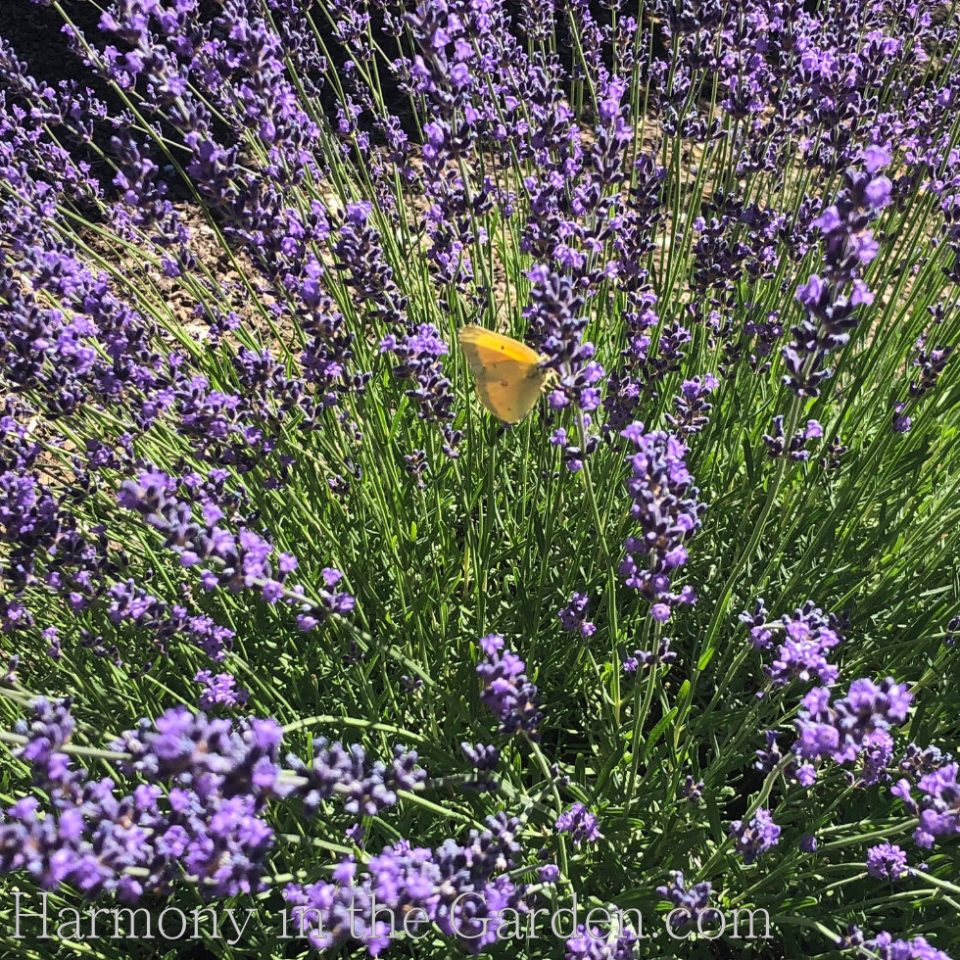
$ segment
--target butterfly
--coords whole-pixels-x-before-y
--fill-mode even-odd
[[[459,330],[459,341],[475,380],[480,401],[497,419],[512,424],[521,420],[534,408],[550,372],[542,366],[544,358],[530,347],[512,338],[478,326],[468,325]]]

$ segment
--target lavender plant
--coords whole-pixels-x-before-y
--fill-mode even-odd
[[[689,3],[564,0],[6,0],[0,29],[0,953],[34,958],[174,956],[174,940],[87,935],[68,918],[85,909],[251,910],[241,938],[199,932],[196,955],[215,958],[479,954],[576,960],[754,955],[945,960],[960,954],[958,645],[960,229],[960,10],[954,0]],[[538,349],[550,374],[540,406],[517,426],[498,424],[477,404],[456,332],[467,323],[506,333]],[[26,21],[42,28],[48,61],[17,48]]]

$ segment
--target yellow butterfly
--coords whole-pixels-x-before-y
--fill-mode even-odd
[[[544,358],[528,346],[509,337],[478,326],[468,325],[459,330],[459,340],[475,380],[480,402],[498,419],[511,424],[522,420],[535,406],[549,374],[541,365]]]

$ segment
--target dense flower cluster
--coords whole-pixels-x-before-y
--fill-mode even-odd
[[[869,849],[867,857],[867,871],[872,877],[896,881],[908,873],[908,861],[906,853],[897,844],[883,843]]]
[[[556,818],[556,830],[560,833],[570,834],[572,841],[577,847],[585,843],[595,843],[601,836],[597,817],[581,803],[577,802],[566,809]]]
[[[776,621],[768,622],[768,613],[762,598],[756,601],[753,613],[745,612],[740,614],[740,621],[749,625],[751,641],[754,647],[765,651],[773,645],[775,636],[782,635],[782,642],[778,645],[773,661],[764,669],[775,686],[781,686],[794,679],[806,680],[815,679],[825,686],[833,685],[839,674],[839,668],[827,660],[827,654],[842,641],[835,618],[826,615],[809,600],[791,615],[785,615]]]
[[[657,884],[679,935],[711,922],[715,890],[724,903],[792,904],[792,947],[815,955],[855,910],[899,933],[849,931],[841,948],[886,960],[949,960],[923,936],[954,882],[960,801],[957,759],[924,739],[955,740],[957,342],[960,337],[960,12],[950,0],[643,0],[217,0],[2,0],[0,54],[0,699],[13,758],[0,772],[10,803],[0,818],[1,879],[63,896],[154,905],[282,891],[315,952],[430,949],[556,955],[558,945],[506,945],[502,909],[527,919],[544,898],[643,898]],[[547,402],[520,429],[475,418],[456,331],[467,323],[512,332],[540,354]],[[643,931],[577,920],[562,946],[567,960],[625,960],[644,954]],[[30,67],[16,51],[24,9],[58,63],[30,54]],[[480,391],[509,393],[516,368],[485,359]],[[738,643],[731,613],[760,591],[770,600],[741,615],[752,644]],[[34,691],[74,691],[88,724]],[[851,872],[810,896],[810,869],[841,870]],[[286,729],[309,737],[309,760],[284,751]],[[313,733],[337,726],[362,731],[362,745]],[[435,779],[401,741],[422,743]],[[458,638],[483,635],[475,662]],[[777,861],[770,883],[750,862]]]
[[[712,884],[708,881],[701,881],[688,888],[684,875],[681,871],[674,871],[668,884],[656,888],[658,893],[673,904],[674,908],[670,915],[670,921],[675,930],[680,930],[692,924],[700,928],[701,918],[708,918],[713,908],[709,905],[712,894]]]
[[[0,872],[24,869],[45,889],[71,884],[89,898],[113,890],[122,900],[134,902],[149,893],[164,893],[178,877],[194,878],[207,896],[230,896],[259,889],[276,836],[265,818],[270,801],[300,796],[311,811],[323,799],[337,795],[348,812],[378,812],[396,803],[396,789],[418,790],[426,779],[415,754],[397,748],[391,765],[367,762],[361,746],[326,748],[323,740],[315,748],[314,764],[308,768],[292,756],[285,770],[278,755],[284,732],[274,720],[253,718],[235,723],[179,708],[169,710],[152,722],[146,720],[111,744],[122,774],[143,781],[127,794],[112,779],[94,779],[71,762],[69,741],[75,728],[69,701],[40,699],[33,703],[31,720],[19,723],[15,732],[25,739],[16,752],[31,768],[35,786],[50,798],[48,807],[36,796],[26,796],[7,810],[7,820],[0,825]]]
[[[639,937],[629,928],[608,933],[600,928],[582,925],[566,940],[564,956],[565,960],[632,960],[636,955],[636,951]]]
[[[200,684],[202,688],[198,701],[198,705],[201,710],[208,711],[217,706],[233,707],[243,705],[249,697],[249,693],[245,690],[237,687],[236,678],[227,673],[213,674],[208,670],[203,670],[198,672],[194,678],[195,682]]]
[[[874,938],[864,942],[864,946],[881,960],[952,960],[945,952],[935,948],[925,937],[919,936],[906,940],[895,938],[892,934],[882,931]]]
[[[471,952],[477,953],[496,941],[505,910],[526,912],[524,885],[514,883],[506,876],[520,848],[516,838],[519,822],[502,816],[488,818],[485,830],[472,830],[464,845],[450,839],[435,849],[413,846],[404,840],[386,847],[361,868],[354,860],[347,858],[335,866],[332,881],[320,881],[304,886],[292,883],[284,889],[284,898],[290,906],[291,928],[304,935],[315,949],[323,951],[351,940],[359,941],[373,957],[383,951],[398,934],[423,931],[435,923],[445,935],[459,940]],[[403,926],[405,918],[410,916],[413,926]]]
[[[852,681],[846,696],[835,699],[828,687],[816,687],[802,699],[797,726],[798,736],[793,748],[794,754],[806,761],[816,761],[828,758],[840,764],[851,764],[860,759],[859,779],[865,784],[876,783],[884,774],[893,756],[894,742],[890,731],[905,722],[913,697],[904,684],[898,684],[890,677],[878,683],[866,677]]]
[[[684,380],[681,386],[681,391],[674,399],[675,413],[665,416],[672,430],[680,434],[690,434],[699,433],[708,422],[712,404],[706,399],[719,385],[717,378],[710,373],[703,377],[698,376],[688,380]]]
[[[879,245],[868,225],[891,200],[893,185],[889,178],[879,173],[891,162],[890,152],[881,146],[871,145],[864,152],[863,169],[848,168],[844,175],[844,187],[831,205],[827,207],[813,223],[824,237],[824,265],[821,274],[814,273],[797,289],[797,298],[805,309],[806,317],[792,329],[793,342],[782,350],[788,372],[783,381],[800,396],[818,396],[823,382],[833,373],[826,364],[827,355],[847,343],[856,324],[858,307],[872,304],[874,296],[861,277],[861,272],[877,256]]]
[[[960,833],[960,782],[958,778],[960,767],[957,762],[948,762],[920,777],[917,786],[921,795],[919,802],[913,798],[910,781],[903,779],[899,780],[892,789],[893,794],[903,801],[907,807],[918,819],[918,825],[914,833],[914,838],[919,847],[932,848],[937,837],[948,837]]]
[[[520,732],[535,737],[541,720],[537,687],[526,677],[524,661],[511,651],[505,648],[503,638],[495,633],[482,638],[480,645],[485,657],[477,666],[477,673],[483,681],[481,700],[500,721],[500,731],[509,734]]]
[[[348,614],[353,608],[355,599],[347,593],[334,591],[342,576],[341,572],[328,568],[323,571],[324,587],[308,598],[302,585],[290,586],[286,579],[298,565],[297,557],[277,551],[269,541],[248,527],[241,526],[234,536],[221,522],[226,514],[213,498],[201,497],[199,503],[202,520],[195,520],[193,504],[178,495],[179,490],[190,485],[159,471],[141,473],[138,479],[123,481],[118,498],[121,506],[139,513],[148,524],[163,534],[165,546],[176,551],[184,568],[200,567],[200,580],[204,589],[213,590],[222,586],[234,591],[251,588],[258,590],[268,603],[282,602],[298,608],[297,623],[301,630],[313,630],[329,613]]]
[[[596,625],[586,619],[590,599],[588,595],[574,591],[567,606],[558,611],[558,616],[565,631],[578,633],[585,638],[592,636],[596,630]]]
[[[642,424],[634,423],[623,431],[622,436],[636,448],[627,455],[631,473],[626,485],[632,500],[631,517],[639,529],[626,540],[624,547],[626,555],[619,569],[628,587],[639,591],[651,604],[650,615],[662,623],[670,618],[672,608],[678,604],[689,604],[695,602],[695,591],[689,584],[676,590],[671,582],[676,571],[687,563],[688,555],[685,542],[699,527],[703,506],[696,501],[698,493],[685,463],[686,447],[679,439],[661,431],[645,432]]]
[[[743,857],[745,863],[750,864],[777,845],[782,831],[780,826],[774,822],[771,811],[760,807],[749,821],[735,820],[729,826],[729,833],[739,854]]]

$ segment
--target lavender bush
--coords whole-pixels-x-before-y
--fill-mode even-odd
[[[469,953],[575,960],[745,956],[946,960],[960,953],[960,655],[960,384],[952,357],[960,330],[960,11],[954,0],[648,1],[504,0],[37,0],[24,14],[58,26],[73,79],[50,83],[0,36],[0,797],[0,953],[39,958],[181,956],[182,944],[85,936],[70,923],[53,938],[15,910],[103,908],[254,910],[237,943],[205,931],[191,955],[215,958],[396,955],[439,959]],[[456,332],[468,322],[507,333],[538,349],[550,374],[540,406],[518,426],[501,425],[478,406]],[[576,903],[581,913],[555,930],[530,920]],[[621,910],[629,923],[597,926],[589,909]],[[766,911],[752,940],[730,919]]]

